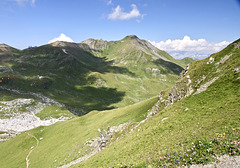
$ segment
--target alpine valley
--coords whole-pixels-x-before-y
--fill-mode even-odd
[[[230,165],[223,158],[240,160],[240,114],[240,38],[224,49],[203,60],[194,60],[188,57],[178,61],[164,51],[160,50],[147,41],[140,39],[133,34],[118,41],[109,41],[89,39],[80,43],[72,43],[60,41],[38,47],[30,47],[23,50],[19,50],[4,44],[0,44],[0,162],[2,168],[29,167],[45,168],[52,167],[175,167],[205,164],[220,167],[220,163]],[[231,161],[232,166],[238,162]]]

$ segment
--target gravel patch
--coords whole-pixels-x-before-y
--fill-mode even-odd
[[[41,126],[48,126],[60,121],[68,120],[70,118],[66,117],[61,117],[57,119],[55,118],[50,118],[43,120],[36,116],[36,114],[40,112],[46,107],[50,105],[56,105],[62,107],[65,105],[59,103],[54,100],[47,97],[39,93],[34,93],[30,92],[26,93],[18,90],[10,89],[1,86],[0,88],[8,90],[17,93],[21,95],[31,95],[37,98],[39,101],[32,99],[21,99],[21,98],[9,101],[0,101],[0,131],[5,132],[7,132],[0,136],[0,141],[4,141],[9,139],[24,131],[25,131]]]
[[[29,92],[25,92],[18,90],[14,89],[10,89],[6,87],[0,86],[0,88],[6,90],[22,95],[30,95],[35,97],[39,99],[44,103],[50,105],[48,104],[53,104],[58,106],[65,107],[64,104],[62,104],[48,97],[43,95],[44,94],[38,93]]]
[[[0,131],[9,132],[9,131],[20,132],[26,131],[40,126],[47,126],[55,123],[59,121],[63,121],[69,118],[61,117],[59,119],[53,118],[46,120],[42,120],[33,113],[23,113],[21,114],[16,114],[8,119],[0,119]]]

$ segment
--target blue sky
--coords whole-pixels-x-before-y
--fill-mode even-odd
[[[119,40],[123,38],[127,35],[134,34],[143,39],[148,40],[158,47],[166,50],[176,57],[181,57],[193,54],[198,55],[207,55],[211,52],[217,51],[236,39],[240,38],[240,4],[238,0],[87,0],[0,0],[0,43],[5,43],[20,49],[26,48],[29,46],[37,46],[46,44],[51,40],[57,37],[62,33],[69,37],[75,42],[80,42],[89,38],[109,40]],[[196,51],[192,48],[199,44],[204,47]],[[210,47],[216,48],[213,50],[207,49]],[[181,44],[183,47],[178,48]]]

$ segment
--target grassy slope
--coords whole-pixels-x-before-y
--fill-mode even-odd
[[[67,163],[89,152],[90,152],[88,148],[83,146],[86,141],[96,137],[99,135],[98,128],[105,129],[109,126],[117,125],[128,122],[133,123],[138,122],[144,119],[148,110],[156,103],[157,99],[156,97],[149,99],[130,106],[119,109],[99,112],[100,111],[94,111],[84,116],[63,122],[60,122],[50,126],[46,127],[40,127],[26,132],[29,134],[24,133],[6,142],[0,144],[0,157],[1,167],[25,167],[25,158],[31,147],[32,146],[36,145],[36,140],[28,135],[28,134],[36,136],[39,140],[42,136],[44,140],[41,140],[38,147],[31,153],[30,160],[30,167],[50,167],[58,166],[61,164]]]
[[[216,59],[213,64],[206,64],[209,58],[200,61],[194,62],[190,65],[189,74],[191,78],[194,90],[199,88],[199,82],[202,76],[206,76],[206,79],[200,83],[203,84],[217,76],[223,75],[217,80],[205,91],[199,94],[185,98],[169,107],[160,111],[157,115],[146,122],[139,127],[139,131],[136,131],[111,144],[109,147],[82,163],[72,167],[111,167],[109,166],[119,167],[123,163],[146,166],[153,160],[159,160],[159,158],[168,153],[172,153],[176,151],[181,151],[181,144],[189,147],[192,142],[203,138],[208,139],[216,133],[221,133],[225,132],[225,129],[239,128],[240,122],[239,110],[240,94],[240,73],[233,70],[240,67],[239,52],[239,48],[234,48],[234,45],[232,44],[220,52],[212,55]],[[224,56],[229,54],[233,54],[225,63],[215,67],[215,63],[220,61]],[[182,83],[187,83],[183,78]],[[167,118],[166,120],[162,121],[163,118]],[[239,40],[235,42],[236,44]]]
[[[180,151],[182,147],[178,146],[181,143],[188,146],[196,140],[212,136],[216,133],[222,133],[226,125],[229,128],[234,128],[239,127],[240,121],[239,99],[240,93],[240,89],[239,80],[236,80],[236,75],[232,72],[231,72],[215,82],[208,90],[197,95],[189,97],[176,103],[167,109],[162,111],[139,128],[139,132],[135,131],[135,132],[110,145],[109,147],[92,157],[84,163],[74,167],[101,167],[99,166],[107,167],[112,166],[119,167],[118,164],[131,163],[135,165],[137,164],[147,164],[147,162],[156,159],[158,159],[167,153],[171,153],[174,151]],[[169,118],[162,122],[161,119],[168,117]],[[189,110],[185,111],[186,107]]]
[[[43,110],[36,114],[36,116],[40,118],[41,120],[55,118],[59,119],[57,118],[67,117],[72,118],[77,117],[71,113],[63,107],[60,107],[55,105],[51,105],[46,107]]]

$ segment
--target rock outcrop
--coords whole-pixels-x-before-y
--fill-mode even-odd
[[[99,135],[100,136],[96,138],[86,142],[86,145],[90,146],[92,150],[92,151],[96,150],[100,151],[105,148],[107,144],[115,133],[121,131],[122,131],[127,127],[128,123],[123,123],[125,124],[121,124],[117,126],[108,127],[107,130],[102,131],[101,129],[98,129]]]
[[[110,42],[106,41],[105,41],[101,39],[99,40],[91,39],[87,39],[89,40],[84,41],[81,43],[79,44],[87,44],[90,48],[92,50],[98,50],[107,48],[109,45],[108,43]]]

